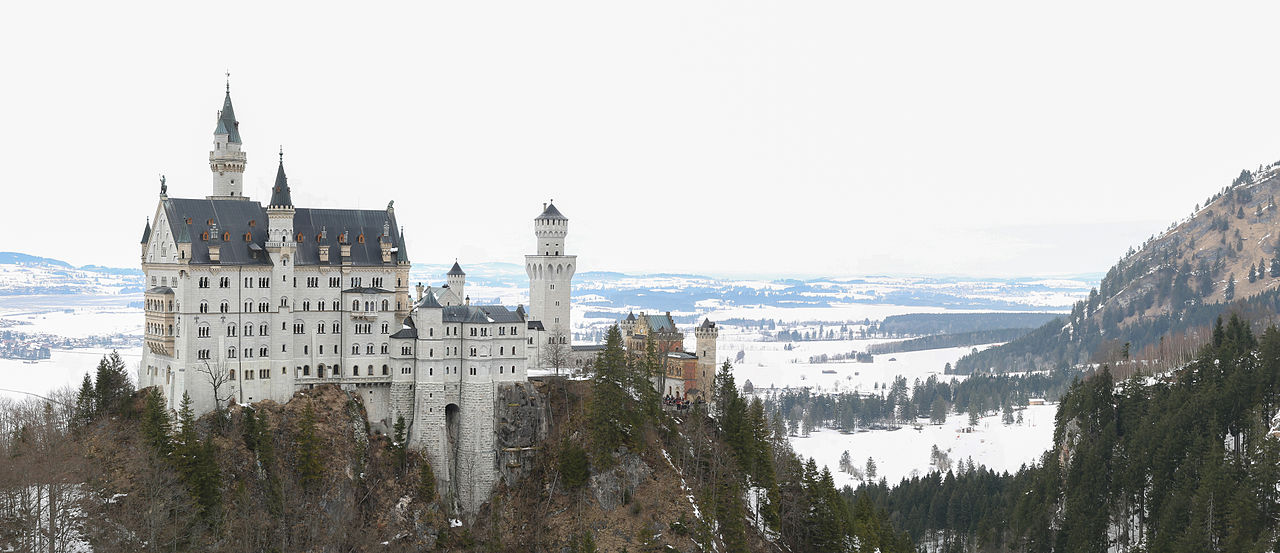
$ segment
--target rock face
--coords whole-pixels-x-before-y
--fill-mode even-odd
[[[534,456],[542,441],[546,438],[549,429],[546,403],[531,382],[498,384],[495,395],[494,418],[495,446],[497,450],[498,471],[503,482],[509,486],[513,485],[530,470]]]
[[[625,503],[627,498],[634,495],[637,487],[652,476],[652,470],[636,453],[628,453],[624,452],[613,454],[618,463],[611,469],[591,476],[589,484],[590,490],[603,510],[610,511]]]

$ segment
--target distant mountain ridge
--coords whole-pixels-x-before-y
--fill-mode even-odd
[[[1259,168],[1256,173],[1246,170],[1196,208],[1189,217],[1175,222],[1157,236],[1153,235],[1137,250],[1131,248],[1103,277],[1099,286],[1074,304],[1070,314],[1010,343],[962,358],[956,365],[957,371],[1016,371],[1131,357],[1173,362],[1207,340],[1207,330],[1217,316],[1230,309],[1255,322],[1274,318],[1280,306],[1280,224],[1275,198],[1280,192],[1280,162]]]

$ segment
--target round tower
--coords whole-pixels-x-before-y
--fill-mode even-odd
[[[540,321],[547,332],[560,335],[560,341],[568,345],[571,341],[572,331],[570,324],[571,281],[576,268],[576,256],[566,254],[565,245],[568,220],[553,204],[544,204],[543,212],[534,220],[535,239],[535,253],[526,257],[526,270],[530,284],[529,320]]]
[[[211,198],[244,198],[243,189],[243,175],[246,164],[246,155],[241,149],[241,139],[230,96],[228,83],[223,108],[218,113],[217,124],[214,134],[215,144],[209,155],[209,162],[213,177],[213,184]]]

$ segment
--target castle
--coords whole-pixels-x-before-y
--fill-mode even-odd
[[[670,312],[658,315],[642,313],[638,317],[631,313],[619,324],[626,349],[634,355],[642,355],[647,352],[648,344],[652,343],[655,351],[660,357],[662,365],[661,373],[654,378],[655,390],[663,397],[677,400],[710,401],[712,387],[716,373],[716,347],[719,331],[716,324],[707,319],[695,329],[696,348],[694,352],[684,351],[685,333],[677,328]]]
[[[162,177],[158,203],[143,232],[140,257],[145,280],[145,346],[138,376],[139,386],[161,389],[171,410],[188,394],[198,415],[231,403],[246,404],[263,400],[286,402],[298,391],[330,383],[361,397],[372,429],[386,432],[401,416],[407,422],[410,446],[428,453],[442,490],[467,512],[479,508],[500,476],[502,451],[520,448],[499,447],[499,435],[511,432],[496,425],[511,396],[537,397],[526,384],[528,367],[538,365],[540,348],[550,339],[569,345],[570,297],[577,256],[566,255],[567,218],[551,204],[534,220],[536,247],[525,259],[530,285],[530,308],[471,304],[465,292],[465,273],[457,262],[446,276],[446,285],[409,292],[410,259],[392,201],[384,211],[295,207],[281,154],[267,205],[246,197],[243,178],[247,161],[228,86],[209,153],[213,193],[203,199],[170,197]]]

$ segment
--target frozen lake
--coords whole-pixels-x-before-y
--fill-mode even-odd
[[[0,395],[17,398],[25,397],[25,395],[14,391],[43,395],[52,390],[65,386],[78,388],[85,374],[94,372],[103,356],[110,353],[110,349],[90,348],[69,350],[52,350],[51,359],[30,363],[15,359],[0,359],[0,387],[7,390],[0,391]],[[136,382],[136,373],[141,357],[141,348],[119,351],[125,363],[130,378]]]

